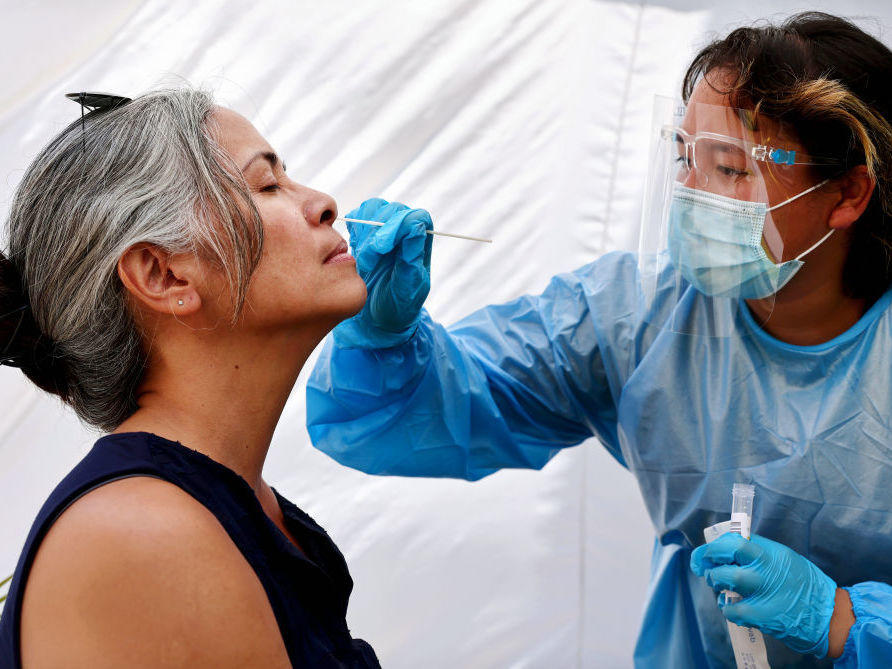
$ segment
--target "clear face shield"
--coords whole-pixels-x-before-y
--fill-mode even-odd
[[[652,130],[652,158],[646,185],[639,245],[639,264],[646,315],[679,332],[731,336],[742,298],[758,300],[764,311],[773,310],[775,296],[802,266],[802,258],[829,236],[829,229],[815,229],[814,239],[801,249],[784,248],[790,225],[795,223],[782,207],[827,183],[816,176],[814,167],[837,162],[803,154],[792,129],[773,119],[760,118],[750,110],[698,103],[685,104],[675,99],[656,97]],[[692,287],[710,300],[681,298]],[[680,301],[677,308],[663,312]]]

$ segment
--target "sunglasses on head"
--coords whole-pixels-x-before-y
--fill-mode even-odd
[[[85,128],[85,118],[86,114],[104,113],[130,102],[131,98],[103,93],[91,92],[78,92],[74,93],[66,93],[65,96],[81,105],[81,116],[82,136],[83,146],[85,151],[85,140],[84,136]],[[85,113],[86,108],[90,112]]]

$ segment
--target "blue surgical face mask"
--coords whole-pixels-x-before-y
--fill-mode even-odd
[[[757,299],[773,295],[783,288],[803,265],[802,258],[819,246],[832,234],[833,229],[814,245],[791,260],[777,264],[768,257],[762,245],[763,231],[768,212],[785,205],[825,184],[826,180],[773,207],[763,203],[744,201],[675,184],[669,214],[669,249],[672,263],[697,290],[709,296]]]

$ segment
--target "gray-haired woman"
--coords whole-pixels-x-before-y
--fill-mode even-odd
[[[20,368],[38,386],[61,397],[85,422],[108,432],[52,494],[35,522],[18,565],[0,625],[0,665],[29,667],[244,666],[379,666],[370,645],[351,638],[344,619],[352,582],[341,554],[322,529],[262,480],[263,463],[284,404],[309,353],[334,325],[361,309],[367,292],[343,239],[330,227],[338,211],[332,198],[290,180],[280,158],[244,117],[215,105],[205,93],[186,88],[156,92],[96,110],[69,126],[36,157],[17,190],[9,219],[9,254],[0,259],[0,344],[3,362]],[[413,234],[425,224],[415,220],[404,227]]]

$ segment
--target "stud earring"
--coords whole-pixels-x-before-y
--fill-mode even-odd
[[[177,302],[177,303],[179,306],[183,306],[184,305],[184,301],[181,299],[180,298]]]

